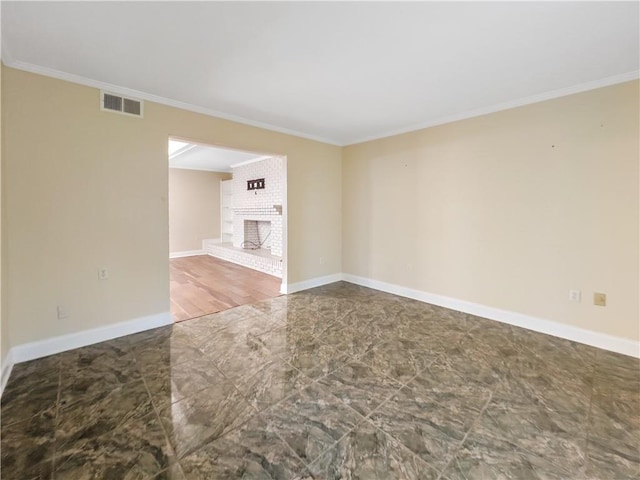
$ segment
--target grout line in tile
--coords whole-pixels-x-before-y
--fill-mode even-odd
[[[176,454],[176,459],[180,461],[190,455],[191,455],[204,448],[208,445],[222,438],[239,429],[256,418],[260,418],[266,424],[270,423],[266,419],[263,414],[286,400],[297,393],[310,385],[304,387],[293,391],[287,396],[261,410],[256,409],[253,405],[231,379],[229,379],[219,367],[214,364],[214,366],[218,371],[232,386],[246,402],[253,411],[255,413],[250,416],[243,422],[225,432],[213,440],[204,442],[187,452],[179,460]],[[283,442],[287,448],[293,452],[297,458],[300,458],[294,450],[275,432],[279,439],[279,440]],[[303,465],[307,466],[305,462],[301,459],[300,459]]]
[[[62,396],[62,363],[61,356],[58,360],[58,389],[56,402],[54,423],[53,442],[53,449],[51,461],[51,473],[52,479],[55,478],[56,465],[57,461],[58,435],[58,427],[61,396]]]
[[[589,426],[592,413],[592,408],[594,396],[595,386],[595,381],[596,373],[598,370],[598,365],[596,360],[592,359],[590,363],[592,368],[592,378],[591,387],[589,391],[589,406],[586,417],[587,425],[585,436],[585,442],[588,442],[590,434],[590,426]],[[316,384],[322,379],[334,372],[338,369],[344,367],[345,363],[355,360],[363,362],[368,365],[369,364],[362,359],[362,354],[355,356],[352,354],[346,353],[339,351],[341,355],[345,355],[345,362],[341,362],[341,365],[330,371],[314,379],[310,378],[311,382],[309,385]],[[393,381],[405,386],[409,385],[417,376],[423,373],[429,369],[437,360],[443,357],[440,355],[430,362],[428,366],[418,369],[417,373],[409,379],[403,382],[393,378],[389,377]],[[55,420],[56,428],[57,429],[58,416],[58,412],[60,408],[61,391],[62,387],[61,385],[62,371],[60,366],[58,370],[58,388],[56,404],[56,416]],[[474,421],[469,429],[466,433],[458,449],[459,450],[466,440],[467,437],[476,425],[479,418],[485,413],[483,409],[476,419]],[[525,345],[523,349],[525,352],[532,353],[542,359],[545,366],[549,364],[548,360],[543,357],[538,351],[537,355],[532,347]],[[372,414],[389,401],[389,400],[393,395],[393,393],[386,399],[377,407],[365,417],[364,417],[368,422],[372,424],[372,422],[370,418]],[[301,388],[297,388],[296,390],[292,391],[292,393],[286,397],[273,404],[268,406],[267,409],[271,408],[276,405],[284,401],[289,398],[293,395],[301,390]],[[445,468],[440,473],[439,478],[443,477],[445,469],[456,459],[456,452],[445,466]],[[348,433],[344,435],[330,447],[319,455],[316,459],[325,454],[329,449],[334,448],[338,441],[339,441],[350,432],[354,430],[352,428]],[[151,398],[151,395],[146,382],[146,377],[141,371],[141,377],[145,385],[145,387],[150,398]],[[468,331],[462,333],[460,338],[465,338],[469,337],[469,332],[469,331],[474,329],[473,328]],[[387,436],[394,439],[396,441],[394,437],[382,429],[377,427],[373,426],[383,432]],[[246,401],[246,397],[241,393],[233,381],[232,383],[234,388],[239,391],[240,394]],[[158,413],[155,404],[152,399],[152,405],[156,414],[156,417],[158,417]],[[328,345],[332,348],[334,348],[332,345],[319,339],[323,344]],[[160,422],[162,426],[165,437],[167,437],[164,425]],[[361,414],[354,410],[348,405],[345,405],[348,407],[360,416],[362,416]],[[511,334],[511,337],[513,337],[513,327],[509,326]],[[132,355],[137,364],[137,360],[133,353],[133,349],[131,349]],[[597,360],[598,355],[599,355],[597,350],[594,356]],[[320,336],[326,329],[319,333],[314,337]],[[288,365],[297,370],[295,367],[284,360]],[[380,345],[384,340],[377,344],[376,344],[374,348]],[[490,397],[494,396],[493,395],[493,391],[490,392]],[[273,328],[268,331],[273,331],[277,328]],[[402,442],[399,443],[405,448],[406,448]],[[259,412],[255,415],[261,415],[261,412]],[[56,453],[54,447],[54,455],[54,459]],[[426,463],[423,459],[419,459],[424,463]],[[211,338],[214,334],[206,338]],[[140,370],[139,365],[137,365],[138,370]],[[252,416],[248,421],[256,416]],[[284,328],[284,326],[280,326],[279,328]],[[306,376],[302,371],[301,374]],[[348,360],[349,358],[354,359],[352,360]],[[231,431],[236,430],[235,429],[229,430]],[[242,423],[243,426],[246,422]],[[58,364],[60,365],[60,359]],[[397,390],[399,390],[403,387],[401,387]],[[171,445],[170,441],[168,445]],[[308,385],[303,387],[306,388]],[[370,364],[369,366],[373,368]],[[501,373],[501,378],[503,375]],[[179,467],[181,465],[178,463]],[[250,406],[253,408],[253,405]],[[219,370],[219,368],[215,367]],[[340,400],[337,396],[338,400]],[[486,406],[484,407],[486,410]],[[415,456],[415,454],[411,453]],[[586,449],[586,443],[585,446]]]
[[[145,376],[139,367],[139,365],[136,365],[141,376],[143,384],[147,393],[150,402],[157,421],[159,425],[162,430],[165,440],[167,443],[176,462],[178,462],[178,457],[173,445],[165,428],[164,424],[161,419],[157,408],[147,384]]]
[[[393,384],[398,385],[382,402],[366,415],[363,415],[342,399],[330,391],[329,394],[331,395],[358,415],[368,420],[371,416],[374,413],[390,400],[393,396],[406,387],[421,374],[429,368],[425,367],[423,370],[419,371],[405,382],[394,379],[378,371],[364,362],[361,362],[369,367],[375,372],[380,374],[391,380]],[[323,378],[324,378],[342,368],[350,362],[347,362],[347,364],[343,365],[337,369],[328,374],[318,378],[316,382]],[[438,357],[428,364],[431,366],[439,357]],[[376,426],[376,428],[382,429]]]
[[[302,464],[304,468],[309,469],[309,466],[337,444],[337,441],[328,448],[322,451],[313,461],[308,463],[303,460],[298,454],[282,437],[275,429],[273,432],[275,434],[279,441],[283,443],[288,450],[294,454],[295,458],[299,459]],[[264,418],[261,414],[259,414],[263,421],[269,426],[268,420]]]
[[[195,347],[199,351],[208,358],[213,359],[212,355],[206,351],[202,348],[203,344],[221,332],[228,330],[230,328],[226,325],[225,327],[217,330],[212,334],[208,336],[203,340],[198,343]],[[277,325],[258,334],[254,334],[256,338],[260,339],[262,347],[269,350],[267,346],[263,343],[262,336],[270,334],[273,332],[285,327],[287,325]],[[244,318],[237,321],[243,322],[251,318],[246,319]]]
[[[353,428],[349,430],[341,436],[330,445],[319,453],[314,459],[307,463],[296,454],[296,457],[300,458],[305,466],[305,467],[309,469],[311,465],[332,449],[337,446],[338,443],[358,427],[365,419],[360,413],[352,409],[350,410],[354,411],[361,418],[360,422]],[[274,432],[282,442],[284,439],[277,433],[279,432]],[[344,401],[340,403],[344,405]],[[289,446],[286,442],[284,443]]]
[[[312,464],[333,448],[367,418],[336,396],[331,392],[327,392],[318,382],[321,378],[324,378],[337,370],[335,369],[325,375],[312,380],[310,384],[296,390],[289,395],[281,399],[277,402],[258,412],[257,415],[269,426],[269,421],[265,418],[264,414],[268,411],[276,407],[294,395],[315,384],[323,393],[328,395],[338,401],[341,405],[345,406],[353,412],[360,418],[360,422],[352,429],[350,429],[333,443],[319,454],[315,458],[309,462],[305,462],[281,436],[277,431],[273,431],[279,439],[281,441],[285,444],[287,448],[295,454],[296,458],[300,459],[305,468],[309,469]],[[343,365],[337,368],[342,368]]]
[[[595,359],[593,367],[592,379],[590,393],[589,404],[586,421],[585,430],[584,456],[585,460],[585,471],[589,468],[590,461],[589,452],[589,445],[591,430],[591,420],[592,416],[593,400],[595,393],[595,385],[598,372],[599,368],[599,362],[600,352],[596,351],[595,355]]]
[[[130,419],[126,419],[128,420],[124,420],[117,425],[113,428],[98,435],[93,438],[96,440],[101,439],[110,435],[124,425],[127,421],[132,420]],[[74,458],[74,456],[69,457],[64,463],[60,464],[60,466],[63,466],[67,464],[70,460]],[[70,444],[69,443],[65,443],[64,447],[66,447]],[[145,416],[151,415],[153,412],[146,414]],[[56,455],[56,465],[58,460]]]
[[[396,381],[394,382],[400,386],[387,396],[379,405],[366,415],[363,415],[342,399],[331,392],[332,391],[327,392],[358,416],[360,420],[355,426],[340,437],[336,442],[326,449],[311,462],[307,466],[308,468],[326,453],[336,446],[341,441],[358,428],[364,421],[375,429],[381,432],[405,449],[415,458],[421,463],[423,463],[435,471],[438,470],[422,459],[405,446],[403,442],[397,439],[380,427],[375,424],[371,419],[372,415],[385,404],[399,391],[407,386]],[[418,376],[420,374],[416,374],[411,380]]]
[[[314,379],[306,375],[301,371],[284,360],[283,361],[289,366],[299,372],[311,382],[290,392],[290,393],[279,400],[258,411],[238,388],[234,386],[251,406],[253,408],[257,411],[258,414],[262,414],[274,408],[287,400],[293,396],[313,385],[317,385],[320,379],[324,378],[337,370],[335,369],[328,373]]]
[[[418,372],[410,381],[403,385],[392,393],[365,417],[366,420],[377,429],[381,431],[386,435],[393,439],[412,453],[414,457],[419,459],[422,462],[428,465],[432,468],[437,471],[433,466],[412,452],[401,440],[396,438],[382,427],[377,426],[372,420],[372,416],[393,398],[393,396],[399,392],[404,388],[407,388],[412,381],[420,375]],[[477,418],[483,413],[491,398],[492,395],[490,391],[489,399],[479,414]],[[461,443],[462,444],[466,438],[466,433]],[[442,405],[442,403],[433,401],[438,405]],[[434,364],[435,360],[430,364]]]
[[[397,442],[400,447],[406,450],[415,460],[428,466],[432,470],[437,473],[438,469],[434,466],[419,456],[410,449],[401,441],[382,428],[377,426],[367,415],[366,421],[377,430],[390,439],[395,442]]]
[[[359,417],[361,418],[361,422],[367,419],[371,413],[377,409],[378,407],[368,414],[364,415],[355,409],[349,404],[345,402],[342,398],[338,397],[333,391],[325,391],[324,387],[320,386],[323,392],[329,395],[340,402],[341,404],[345,406]],[[405,387],[401,386],[396,389],[387,397],[382,401],[380,405],[384,403],[390,398],[398,391]],[[357,428],[357,424],[353,429],[351,429],[346,433],[349,433]],[[339,438],[342,439],[346,434]]]
[[[219,367],[214,362],[213,366],[226,380],[247,404],[253,412],[245,421],[228,430],[213,440],[203,442],[197,447],[186,452],[182,457],[183,458],[191,455],[212,442],[214,442],[245,425],[255,418],[260,415],[260,411],[255,408],[233,381],[229,379]],[[201,390],[198,390],[198,393],[212,387],[211,385]],[[191,396],[180,399],[177,403],[192,397]],[[267,407],[271,409],[271,406]]]
[[[462,439],[452,453],[449,459],[445,465],[441,470],[436,480],[441,480],[445,472],[451,463],[457,456],[458,453],[464,444],[470,433],[474,428],[484,414],[490,403],[493,397],[493,391],[489,391],[488,397],[480,412],[476,417],[465,434]]]

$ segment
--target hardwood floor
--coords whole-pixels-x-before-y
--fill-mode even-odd
[[[279,296],[279,292],[282,279],[206,255],[171,259],[170,262],[170,282],[171,312],[177,322],[213,313],[230,308]]]

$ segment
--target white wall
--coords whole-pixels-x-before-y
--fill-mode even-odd
[[[283,206],[283,159],[279,157],[273,157],[232,168],[233,177],[232,182],[234,217],[234,228],[233,245],[240,248],[244,241],[244,220],[250,220],[267,221],[271,223],[269,239],[271,246],[271,254],[278,256],[283,256],[283,217],[274,206]],[[247,190],[247,181],[265,178],[265,189]]]

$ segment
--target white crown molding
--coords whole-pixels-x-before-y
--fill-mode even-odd
[[[10,349],[11,360],[15,363],[19,363],[78,348],[151,329],[173,324],[173,318],[170,312],[165,312],[118,323],[37,341],[15,346]]]
[[[240,148],[236,148],[221,144],[209,143],[202,142],[195,139],[177,135],[170,134],[168,139],[177,141],[184,142],[208,148],[215,148],[244,153],[251,153],[257,156],[267,156],[271,157],[278,156],[283,156],[278,154],[271,154],[267,152],[258,152]],[[97,0],[100,1],[104,0]],[[121,0],[114,0],[117,1]],[[175,0],[168,0],[171,1]]]
[[[248,165],[254,163],[272,158],[273,158],[273,156],[265,155],[266,156],[261,156],[256,158],[247,160],[234,164],[230,165],[231,169],[239,167]]]
[[[367,142],[402,134],[409,133],[432,127],[481,116],[535,103],[571,95],[638,79],[640,76],[640,71],[637,70],[619,75],[609,77],[547,92],[481,108],[459,113],[422,123],[415,124],[409,127],[396,129],[383,132],[372,136],[368,136],[346,142],[344,146],[348,146]]]
[[[3,43],[1,53],[3,63],[9,67],[103,90],[107,90],[117,94],[124,95],[173,107],[276,132],[336,146],[343,147],[380,139],[459,121],[548,100],[630,81],[640,78],[639,70],[587,82],[510,101],[439,118],[407,127],[385,131],[378,134],[342,141],[317,136],[261,122],[250,120],[242,117],[195,105],[103,82],[41,66],[14,60]]]
[[[231,169],[226,170],[220,169],[212,169],[200,167],[181,166],[177,166],[169,165],[168,169],[181,170],[187,170],[218,173],[223,173],[228,174],[232,173]],[[105,0],[100,0],[103,1]]]
[[[6,60],[3,54],[4,64],[8,67],[66,81],[107,91],[125,96],[129,96],[139,99],[153,102],[209,116],[280,133],[336,146],[344,146],[333,140],[257,121],[250,120],[242,117],[195,105],[124,87],[45,67],[26,62],[11,60],[8,54]]]
[[[349,274],[342,274],[342,279],[348,282],[416,300],[508,324],[603,349],[630,356],[640,358],[640,342],[625,338],[610,335],[540,318],[444,296],[372,279]]]
[[[195,144],[188,144],[176,151],[170,155],[169,154],[169,159],[170,161],[175,158],[199,146]]]

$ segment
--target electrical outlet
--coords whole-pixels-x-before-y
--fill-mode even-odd
[[[595,292],[593,297],[593,301],[594,305],[599,306],[606,306],[606,294],[597,292]]]
[[[57,316],[58,320],[60,320],[68,318],[68,313],[67,309],[63,306],[59,306],[61,305],[57,306]]]
[[[319,257],[319,263],[320,265],[324,265],[325,263],[325,258],[323,257]]]
[[[98,279],[101,280],[107,280],[109,277],[109,272],[107,268],[105,267],[101,267],[99,268],[98,269]]]
[[[573,302],[580,302],[581,300],[581,291],[572,289],[573,290],[569,290],[569,300]]]

